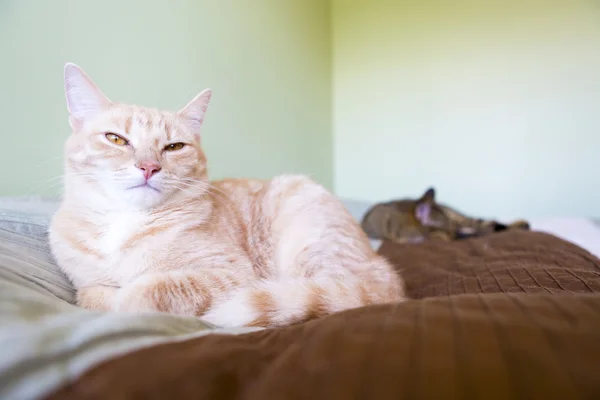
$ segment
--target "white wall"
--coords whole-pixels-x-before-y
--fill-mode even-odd
[[[333,0],[334,154],[334,187],[341,196],[370,200],[417,195],[430,185],[437,187],[439,199],[472,214],[501,217],[578,216],[600,216],[600,2],[581,0],[498,0],[494,1],[446,0]]]

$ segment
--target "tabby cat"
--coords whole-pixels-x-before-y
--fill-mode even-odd
[[[430,188],[417,200],[406,199],[377,204],[367,211],[363,219],[361,225],[363,229],[371,239],[389,240],[399,243],[419,243],[430,239],[434,239],[447,241],[485,235],[495,232],[510,229],[516,229],[529,230],[529,223],[523,220],[519,220],[507,225],[491,220],[475,219],[462,214],[446,206],[436,203],[435,198],[435,192],[434,188]]]
[[[321,186],[303,176],[279,176],[269,181],[234,179],[213,182],[208,179],[206,158],[200,143],[200,131],[211,95],[211,90],[204,90],[179,112],[168,112],[111,102],[79,67],[68,63],[65,67],[65,88],[72,132],[65,145],[64,199],[51,224],[50,237],[53,256],[77,289],[76,301],[79,306],[93,310],[134,312],[159,311],[188,316],[199,316],[218,326],[280,326],[304,321],[342,310],[373,304],[403,300],[403,282],[385,260],[371,249],[368,238],[339,200]]]

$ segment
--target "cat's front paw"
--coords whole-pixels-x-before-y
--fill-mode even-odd
[[[204,300],[201,293],[195,293],[182,284],[181,280],[185,280],[185,276],[179,276],[179,274],[159,273],[161,274],[149,274],[141,276],[128,285],[123,287],[119,292],[115,301],[114,306],[114,311],[139,313],[146,312],[165,312],[180,315],[194,316],[201,315],[206,309]]]
[[[137,313],[163,311],[167,311],[168,300],[162,282],[158,279],[149,275],[137,279],[130,284],[123,287],[117,296],[114,303],[114,310],[120,312],[133,312]]]
[[[99,286],[82,287],[78,289],[76,295],[76,304],[80,307],[90,310],[97,311],[108,311],[113,309],[113,304],[117,296],[119,289],[118,287],[97,285]]]

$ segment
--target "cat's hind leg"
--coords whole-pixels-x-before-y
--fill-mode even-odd
[[[262,211],[272,221],[268,228],[273,245],[272,254],[274,270],[271,277],[235,291],[228,300],[214,304],[202,318],[219,326],[280,326],[301,322],[342,310],[373,304],[399,301],[404,298],[402,282],[389,263],[373,251],[366,235],[341,202],[321,186],[304,177],[298,176],[283,176],[273,180],[264,197]]]
[[[242,326],[265,327],[277,327],[304,322],[345,310],[370,305],[397,302],[403,299],[403,287],[392,272],[379,279],[373,276],[362,279],[355,276],[328,276],[324,274],[310,278],[284,278],[263,280],[246,287],[242,287],[233,292],[231,297],[222,302],[217,302],[201,317],[208,322],[221,327],[238,327]],[[376,269],[388,267],[384,260],[364,264],[364,266]]]

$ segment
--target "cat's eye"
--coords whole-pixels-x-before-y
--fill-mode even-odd
[[[174,151],[182,149],[185,145],[185,143],[177,142],[179,143],[173,143],[166,146],[164,148],[165,151]]]
[[[115,144],[119,146],[124,146],[128,144],[128,141],[122,137],[116,134],[112,133],[106,133],[105,136],[108,140]]]

